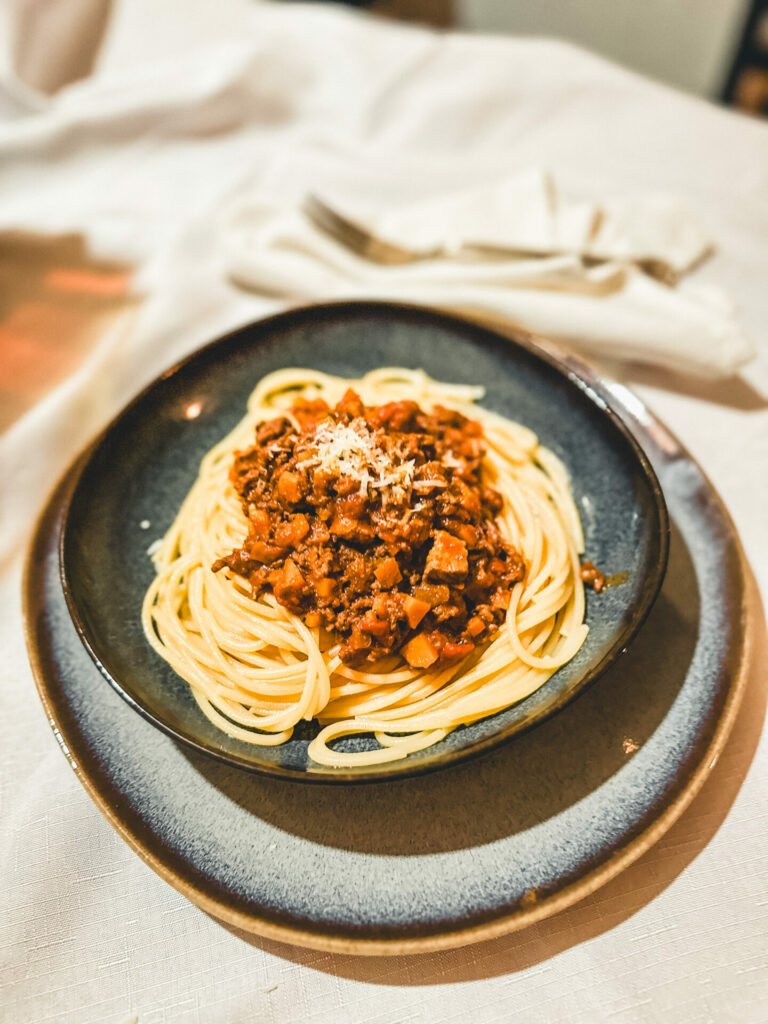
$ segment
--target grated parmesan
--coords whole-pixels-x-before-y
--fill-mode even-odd
[[[456,457],[455,453],[450,449],[441,455],[441,460],[444,466],[456,469],[462,469],[466,464],[464,461]]]
[[[403,500],[412,486],[415,468],[414,459],[397,462],[378,444],[374,435],[363,421],[359,419],[345,426],[329,420],[322,421],[317,427],[306,456],[297,463],[297,468],[319,470],[358,481],[360,494],[367,498],[370,490],[380,491],[383,501],[394,499]]]

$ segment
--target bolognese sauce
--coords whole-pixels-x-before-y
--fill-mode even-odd
[[[351,388],[333,409],[323,399],[296,401],[289,413],[257,425],[253,446],[237,452],[229,474],[248,520],[248,534],[242,546],[214,563],[214,572],[226,567],[249,583],[254,597],[270,591],[276,600],[312,628],[321,627],[339,637],[341,660],[353,666],[399,652],[414,669],[433,669],[464,657],[491,637],[503,621],[513,585],[524,577],[524,562],[516,550],[502,538],[495,520],[502,508],[502,496],[484,483],[481,465],[485,448],[481,424],[441,405],[426,413],[412,400],[367,407]]]

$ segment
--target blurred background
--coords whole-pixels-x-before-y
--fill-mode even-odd
[[[768,0],[576,0],[378,0],[350,2],[392,16],[480,32],[555,37],[568,40],[645,75],[703,97],[722,101],[754,113],[768,114]]]
[[[699,96],[731,105],[755,114],[768,115],[768,0],[529,0],[335,0],[382,16],[477,32],[556,37],[569,40],[640,73]],[[145,57],[160,56],[168,36],[189,35],[191,42],[225,33],[236,21],[244,0],[5,0],[0,5],[0,48],[17,75],[34,87],[50,93],[83,73],[83,54],[72,54],[67,71],[67,39],[62,37],[63,58],[58,67],[41,71],[33,53],[29,53],[30,23],[38,22],[44,35],[56,32],[63,11],[79,8],[92,27],[93,64],[108,50],[111,66],[132,56],[118,53],[121,38],[135,35],[124,31],[126,22],[145,25]],[[23,48],[16,45],[21,25],[27,42]],[[294,0],[272,0],[276,3],[290,3]]]
[[[761,0],[570,0],[382,0],[365,5],[400,17],[425,18],[435,23],[474,31],[557,37],[569,40],[636,71],[703,97],[732,103],[750,111],[765,113],[768,109],[768,2]]]
[[[415,0],[324,0],[360,10],[361,15],[486,34],[561,38],[636,72],[686,92],[758,116],[768,115],[768,0]],[[13,121],[46,109],[47,97],[103,68],[119,74],[145,62],[160,61],[253,32],[254,0],[0,0],[0,120]],[[79,235],[52,236],[0,231],[0,432],[79,365],[109,324],[131,304],[129,266],[93,258]],[[297,20],[309,0],[271,0],[273,5],[295,10]],[[455,69],[460,89],[461,67]],[[321,55],[323,39],[316,40]]]
[[[768,95],[768,3],[745,0],[560,0],[538,0],[528,3],[511,0],[455,0],[455,20],[470,29],[540,35],[555,35],[574,42],[641,73],[703,97],[734,102],[746,109],[765,112]]]

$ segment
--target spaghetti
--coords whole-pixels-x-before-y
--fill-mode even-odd
[[[167,534],[152,551],[157,574],[146,595],[142,612],[143,629],[151,645],[189,685],[205,716],[229,735],[253,744],[276,745],[286,741],[299,721],[316,719],[323,725],[307,750],[314,763],[334,768],[394,761],[440,741],[451,730],[497,712],[529,696],[576,653],[586,636],[584,591],[579,556],[584,547],[581,527],[564,466],[528,429],[476,405],[482,388],[438,383],[419,370],[379,369],[354,382],[299,368],[279,371],[263,379],[250,397],[246,417],[203,458],[198,477]],[[448,469],[438,466],[431,484],[395,446],[408,434],[385,435],[371,415],[397,406],[416,408],[423,423],[477,423],[483,429],[475,473],[495,514],[485,527],[480,514],[462,525],[486,555],[466,558],[466,544],[444,530],[431,531],[427,557],[403,580],[395,558],[381,560],[374,596],[356,620],[334,610],[331,578],[326,601],[318,597],[286,550],[309,530],[301,495],[290,493],[296,474],[285,472],[279,498],[286,507],[283,550],[254,540],[263,510],[243,500],[250,479],[264,492],[262,468],[247,475],[247,452],[260,425],[283,422],[283,429],[262,430],[263,446],[316,481],[332,462],[354,495],[369,493],[380,508],[391,492],[405,507],[404,519],[426,507],[424,494],[455,478],[472,499],[460,478],[472,480],[471,458],[444,454]],[[361,749],[338,749],[338,739],[361,734],[372,739]],[[243,567],[242,553],[255,550],[261,565],[249,574]],[[437,603],[441,591],[461,605],[461,614]],[[440,620],[439,630],[415,632],[424,623]],[[350,394],[358,401],[357,414],[344,408]],[[314,410],[308,424],[301,410]],[[451,634],[451,613],[459,624]],[[344,411],[334,418],[329,407]]]

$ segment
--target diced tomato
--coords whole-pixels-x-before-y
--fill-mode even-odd
[[[411,401],[394,401],[379,407],[377,418],[379,424],[395,431],[405,431],[414,417],[419,411],[418,405]]]
[[[351,476],[340,476],[335,480],[334,488],[337,494],[345,500],[348,497],[360,493],[360,481]]]
[[[328,415],[330,408],[324,400],[319,398],[311,400],[299,397],[294,403],[292,411],[294,415],[303,429]]]
[[[456,643],[448,641],[443,645],[441,653],[443,658],[447,660],[454,660],[466,656],[475,649],[475,643],[467,642]]]
[[[284,564],[283,570],[286,580],[286,585],[293,587],[299,587],[303,585],[304,581],[302,574],[292,559],[288,558]]]
[[[343,415],[347,415],[353,418],[360,417],[364,414],[364,406],[360,397],[352,388],[348,388],[341,400],[337,404],[335,408],[335,412]]]

